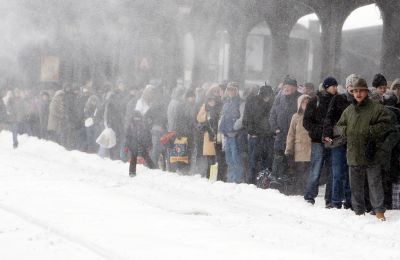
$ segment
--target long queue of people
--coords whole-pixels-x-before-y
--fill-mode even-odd
[[[400,209],[399,163],[400,137],[398,127],[400,123],[400,80],[395,80],[390,85],[382,74],[375,75],[371,90],[364,79],[355,74],[346,77],[344,92],[339,94],[337,80],[332,77],[327,77],[316,91],[311,82],[299,87],[296,80],[287,76],[275,90],[269,85],[244,87],[234,82],[227,84],[205,84],[197,89],[176,87],[170,96],[161,86],[147,85],[143,89],[129,88],[122,82],[95,88],[91,81],[78,89],[68,82],[54,93],[44,91],[35,96],[31,91],[16,88],[3,90],[0,102],[0,127],[13,133],[13,147],[18,148],[18,134],[24,133],[57,142],[70,150],[75,149],[117,160],[130,161],[129,176],[136,176],[136,163],[141,160],[150,168],[159,168],[184,174],[199,173],[204,177],[228,182],[256,184],[258,174],[265,169],[276,178],[291,180],[290,189],[281,192],[290,195],[303,195],[306,202],[314,204],[324,171],[326,184],[324,200],[327,208],[339,208],[352,209],[358,215],[370,212],[383,221],[385,209]],[[387,92],[388,84],[392,88]]]

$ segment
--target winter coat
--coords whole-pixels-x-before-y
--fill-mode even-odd
[[[240,97],[238,96],[234,96],[236,97],[226,99],[226,100],[223,106],[222,111],[221,120],[219,126],[219,130],[224,136],[233,137],[237,134],[234,128],[235,123],[240,117]]]
[[[28,112],[26,100],[22,98],[18,97],[11,97],[8,101],[7,105],[6,105],[8,113],[8,118],[10,122],[20,122],[27,121],[28,117]]]
[[[342,114],[345,109],[351,104],[354,99],[349,93],[344,94],[336,95],[335,95],[330,102],[326,116],[324,120],[323,129],[323,137],[335,138],[334,129]]]
[[[39,106],[39,115],[40,127],[42,135],[44,135],[47,129],[49,117],[49,109],[50,101],[48,100],[41,100]]]
[[[280,132],[275,135],[274,149],[276,151],[284,151],[286,147],[286,139],[290,124],[293,115],[297,110],[297,99],[301,94],[297,91],[292,94],[287,96],[283,95],[278,95],[275,100],[270,113],[269,121],[271,128],[271,130],[275,133],[279,128]]]
[[[385,146],[385,139],[390,132],[395,131],[394,126],[391,121],[391,117],[390,115],[383,105],[382,105],[367,98],[359,105],[354,102],[345,110],[337,124],[337,127],[341,135],[347,138],[347,162],[349,166],[361,166],[376,165],[381,163],[388,152],[390,152],[391,147],[388,147],[387,142]],[[375,147],[376,153],[372,161],[368,161],[365,155],[368,138],[370,138],[376,143]]]
[[[268,120],[269,116],[272,106],[272,101],[265,102],[261,96],[250,96],[247,100],[245,105],[243,119],[243,125],[249,135],[262,137],[267,136],[272,136],[273,134]]]
[[[309,162],[311,157],[311,140],[308,134],[303,125],[304,112],[300,112],[301,104],[305,98],[310,98],[306,95],[301,95],[298,100],[298,112],[293,115],[287,137],[285,155],[294,155],[294,160],[297,162]]]
[[[185,88],[181,87],[176,87],[178,88],[175,88],[171,97],[171,100],[168,106],[167,112],[168,126],[168,131],[175,131],[177,126],[176,125],[176,120],[179,112],[182,111],[183,107],[183,97],[185,92]]]
[[[191,140],[193,134],[193,130],[195,126],[195,122],[193,106],[185,102],[184,104],[183,102],[182,108],[178,113],[177,117],[176,118],[176,129],[175,129],[177,137],[186,137]]]
[[[131,152],[144,153],[150,147],[151,143],[151,136],[149,127],[141,115],[137,110],[132,116],[127,128],[125,131],[126,134],[125,139],[125,144]]]
[[[115,133],[117,137],[117,139],[121,138],[121,136],[124,132],[124,119],[123,115],[125,114],[121,111],[121,109],[117,95],[116,94],[112,92],[108,94],[108,98],[106,101],[104,115],[104,121],[108,127],[109,127],[114,130]]]
[[[316,96],[311,99],[307,105],[304,114],[303,126],[307,130],[312,141],[318,143],[322,143],[322,138],[324,121],[327,114],[328,108],[331,101],[334,96],[326,91],[321,91],[316,94]]]
[[[47,129],[49,131],[54,131],[57,133],[61,133],[64,127],[65,115],[64,97],[65,93],[63,90],[58,90],[55,94],[50,103],[49,108],[49,115]]]
[[[216,156],[215,146],[218,130],[218,124],[221,107],[220,102],[216,102],[218,103],[213,107],[208,106],[208,104],[203,104],[200,109],[197,115],[197,121],[200,125],[201,130],[204,134],[203,139],[203,156]]]
[[[83,116],[84,110],[83,112],[83,107],[81,108],[78,104],[78,99],[76,94],[72,92],[65,92],[64,97],[65,120],[65,126],[68,133],[71,131],[69,130],[75,130],[79,128],[83,127]]]
[[[167,126],[167,112],[166,114],[167,107],[165,103],[161,101],[161,102],[155,104],[150,107],[144,116],[146,120],[151,127],[151,129],[157,131],[166,132]]]
[[[87,100],[85,105],[84,108],[84,118],[85,120],[91,117],[92,117],[94,121],[97,118],[95,118],[99,112],[100,101],[98,97],[95,95],[91,95]]]
[[[136,96],[132,95],[130,95],[128,103],[126,105],[125,112],[125,116],[124,120],[125,128],[127,128],[130,122],[129,121],[131,117],[136,109],[136,105],[138,100]]]
[[[77,97],[76,102],[76,110],[75,108],[76,113],[75,118],[76,116],[76,120],[75,120],[77,125],[75,126],[78,128],[82,128],[84,127],[85,115],[85,107],[90,96],[88,94],[90,93],[85,93],[85,95],[81,95]]]

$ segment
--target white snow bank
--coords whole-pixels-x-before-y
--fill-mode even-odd
[[[20,148],[12,149],[11,133],[2,131],[0,135],[0,259],[184,259],[377,259],[400,259],[400,211],[387,211],[387,222],[381,223],[373,216],[355,216],[350,210],[324,209],[323,199],[319,197],[316,206],[307,205],[301,197],[287,197],[273,190],[260,190],[251,185],[240,184],[210,183],[198,176],[188,177],[139,167],[137,178],[128,178],[128,164],[101,158],[75,151],[70,152],[53,143],[25,136],[19,138]]]

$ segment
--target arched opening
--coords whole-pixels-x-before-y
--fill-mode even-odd
[[[264,21],[255,26],[250,32],[247,37],[246,50],[245,75],[245,79],[246,83],[251,84],[257,84],[261,82],[268,81],[268,77],[270,72],[271,48],[272,45],[271,40],[271,35],[270,30],[266,22]]]
[[[318,16],[314,13],[303,16],[299,19],[293,28],[290,35],[289,54],[289,74],[297,79],[298,83],[302,85],[307,82],[311,82],[317,85],[320,73],[320,62],[321,44],[320,40],[321,28]]]
[[[374,74],[380,72],[380,66],[381,54],[383,25],[380,9],[374,4],[372,4],[355,9],[346,19],[342,31],[342,47],[340,61],[343,77],[352,73],[357,73],[365,77],[370,82]]]

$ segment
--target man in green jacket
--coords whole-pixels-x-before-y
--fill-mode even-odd
[[[381,162],[385,154],[385,150],[384,141],[387,133],[391,131],[392,125],[390,115],[381,104],[374,102],[368,98],[369,89],[365,80],[361,78],[355,82],[353,91],[354,97],[354,101],[343,113],[337,124],[340,133],[347,138],[347,161],[350,168],[350,186],[352,194],[352,204],[355,214],[360,215],[365,214],[364,188],[365,176],[367,176],[370,193],[370,198],[373,209],[378,219],[384,221],[385,219],[384,196],[382,184],[381,167]]]

